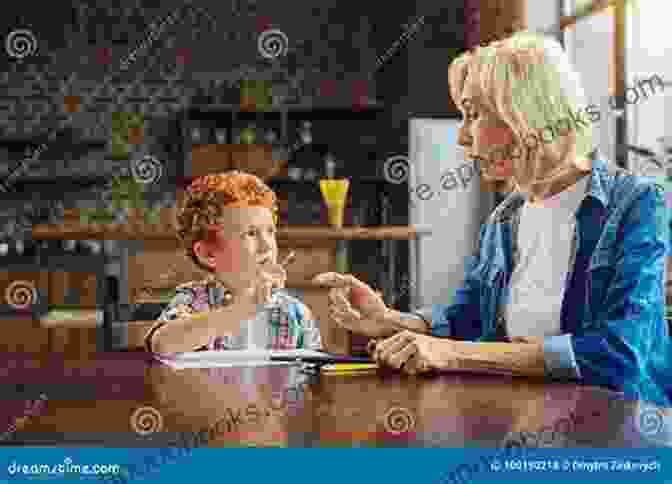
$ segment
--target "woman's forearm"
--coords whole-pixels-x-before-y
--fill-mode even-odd
[[[383,323],[389,330],[389,335],[385,336],[391,336],[401,331],[407,330],[426,335],[431,335],[431,328],[427,321],[415,314],[396,311],[389,308],[383,317]]]
[[[452,341],[453,353],[453,364],[459,369],[471,371],[495,372],[515,376],[545,376],[545,371],[543,343],[530,343],[478,342]]]

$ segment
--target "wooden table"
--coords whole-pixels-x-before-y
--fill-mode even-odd
[[[5,392],[13,382],[25,382],[24,390],[36,398],[42,391],[47,397],[46,405],[21,422],[20,428],[3,444],[138,447],[184,446],[175,439],[193,439],[201,431],[204,439],[196,446],[220,447],[246,445],[297,447],[365,445],[415,447],[497,447],[508,441],[531,446],[646,447],[652,445],[636,431],[637,403],[622,400],[617,393],[595,387],[548,383],[529,379],[458,374],[411,377],[388,371],[366,376],[308,376],[297,366],[193,369],[175,370],[149,359],[147,354],[124,354],[123,378],[112,378],[109,368],[122,368],[121,364],[99,359],[98,374],[74,386],[74,378],[83,378],[81,372],[64,379],[61,364],[42,364],[41,377],[27,378],[25,370],[13,370],[14,378],[3,375]],[[23,401],[5,394],[2,413],[21,417]]]

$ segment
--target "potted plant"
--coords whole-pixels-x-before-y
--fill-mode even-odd
[[[125,160],[129,159],[131,151],[131,144],[141,144],[144,139],[144,123],[142,114],[138,113],[117,112],[112,115],[110,146],[110,158],[114,160]]]

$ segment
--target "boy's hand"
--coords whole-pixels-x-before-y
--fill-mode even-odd
[[[284,288],[287,277],[287,274],[283,266],[279,264],[269,262],[259,267],[257,278],[256,291],[256,304],[267,305],[272,303],[272,288]]]

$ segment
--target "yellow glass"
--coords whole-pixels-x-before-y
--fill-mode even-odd
[[[336,180],[330,179],[320,180],[320,189],[328,209],[329,226],[340,228],[343,227],[344,211],[347,195],[350,183],[348,179],[342,179]]]

